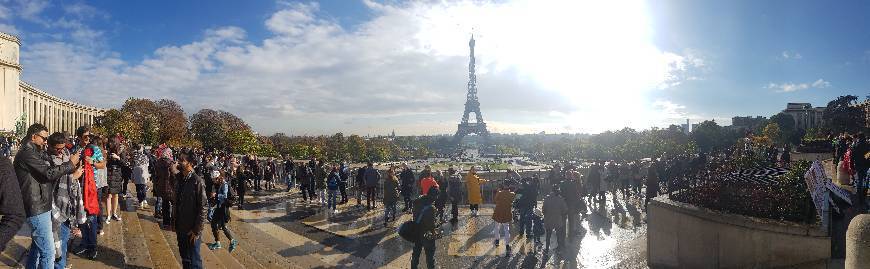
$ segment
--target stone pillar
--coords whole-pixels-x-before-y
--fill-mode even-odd
[[[870,214],[862,214],[853,218],[850,223],[846,235],[846,253],[845,268],[850,269],[867,268],[870,264]]]
[[[21,99],[19,95],[20,90],[19,87],[21,67],[19,61],[19,57],[20,43],[17,37],[4,33],[0,33],[0,131],[15,131],[15,121],[20,115],[19,110]]]

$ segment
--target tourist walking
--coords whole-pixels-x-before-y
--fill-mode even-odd
[[[455,224],[458,220],[459,210],[459,202],[462,197],[462,177],[460,173],[456,170],[452,168],[448,170],[449,172],[448,185],[447,191],[450,198],[451,208],[451,217],[450,222]]]
[[[480,186],[482,182],[486,182],[486,180],[480,178],[476,173],[476,169],[473,165],[469,171],[465,178],[467,190],[468,200],[469,205],[470,203],[471,216],[478,216],[479,205],[482,204],[482,195]]]
[[[118,200],[119,196],[123,191],[123,186],[124,182],[122,169],[123,170],[126,164],[123,160],[126,156],[121,150],[120,140],[112,139],[109,144],[109,150],[108,165],[107,169],[108,173],[108,186],[107,210],[105,223],[108,224],[113,220],[117,221],[121,221],[119,204]]]
[[[350,175],[350,171],[348,167],[346,162],[342,162],[339,168],[339,190],[341,195],[341,199],[339,204],[344,204],[348,202],[347,186]]]
[[[177,165],[180,169],[178,187],[178,196],[176,200],[176,206],[177,216],[186,216],[175,221],[175,229],[179,251],[183,268],[203,268],[200,255],[201,233],[206,220],[207,206],[207,200],[204,183],[202,178],[194,173],[194,166],[197,164],[191,152],[184,152],[179,155],[179,161]]]
[[[175,211],[176,201],[176,182],[177,182],[173,165],[174,163],[173,154],[171,149],[167,148],[163,150],[157,165],[156,173],[158,178],[162,183],[162,188],[163,198],[161,202],[161,213],[164,229],[170,229],[174,216],[178,216]]]
[[[524,234],[527,239],[533,238],[533,226],[532,219],[535,207],[536,207],[537,191],[536,184],[534,184],[532,179],[522,182],[520,189],[515,198],[517,200],[516,205],[520,215],[519,233],[522,237]]]
[[[210,199],[213,205],[210,211],[210,221],[212,233],[215,242],[207,245],[210,250],[214,250],[222,248],[220,237],[221,230],[230,241],[228,251],[233,252],[238,243],[233,234],[227,226],[227,224],[230,220],[230,211],[233,197],[231,197],[230,186],[226,176],[218,170],[211,171],[212,187],[215,191]]]
[[[373,162],[368,162],[364,177],[365,181],[367,201],[367,211],[377,207],[375,199],[379,184],[380,178],[381,177],[379,171],[373,167]]]
[[[564,199],[568,209],[568,212],[566,216],[568,225],[567,227],[568,237],[577,235],[579,226],[577,222],[578,217],[581,212],[585,212],[586,205],[583,202],[579,192],[579,183],[577,179],[578,174],[571,170],[569,170],[568,175],[564,181],[562,181],[559,188],[562,196]]]
[[[246,165],[242,165],[240,164],[237,169],[235,177],[236,179],[235,186],[238,199],[237,203],[237,209],[241,211],[244,203],[244,199],[247,189],[247,179],[252,178],[252,173],[247,169]]]
[[[286,182],[285,182],[287,186],[286,191],[290,192],[293,187],[295,186],[296,182],[295,183],[296,178],[295,171],[296,173],[295,164],[293,161],[291,157],[285,157],[284,170],[285,172]]]
[[[0,213],[3,217],[0,220],[0,252],[4,251],[8,242],[12,239],[19,230],[25,219],[25,215],[21,192],[17,177],[16,177],[12,163],[8,158],[4,157],[0,159]]]
[[[412,251],[411,264],[411,269],[417,269],[420,261],[420,256],[421,252],[425,251],[427,268],[432,269],[436,268],[435,261],[436,240],[438,239],[440,233],[437,231],[438,227],[436,223],[435,214],[433,206],[434,201],[438,194],[437,187],[426,192],[429,195],[422,195],[413,202],[413,211],[412,219],[417,220],[417,227],[420,237],[415,243]]]
[[[320,160],[316,166],[315,170],[314,181],[315,186],[317,193],[318,198],[321,207],[327,206],[326,180],[328,175],[326,169],[327,169],[322,160]]]
[[[365,184],[365,175],[366,167],[361,167],[356,170],[355,175],[355,185],[357,201],[357,205],[361,207],[361,201],[363,193],[366,191]]]
[[[602,182],[602,168],[599,162],[593,161],[589,169],[587,182],[588,184],[587,189],[589,197],[589,202],[592,203],[604,196],[601,188]]]
[[[52,191],[57,181],[62,177],[71,173],[81,174],[79,163],[79,156],[75,154],[71,155],[69,161],[58,165],[53,164],[45,149],[49,134],[47,128],[41,124],[36,123],[27,128],[27,135],[23,141],[13,163],[22,195],[27,221],[31,226],[31,235],[32,241],[25,268],[54,268],[55,254],[51,210],[53,204]]]
[[[71,233],[78,233],[78,225],[84,223],[86,217],[82,203],[81,189],[78,178],[82,175],[85,169],[77,169],[76,173],[65,175],[58,180],[53,191],[52,221],[54,240],[54,245],[56,249],[55,267],[60,268],[65,268],[67,259],[67,249]],[[65,134],[56,132],[49,137],[48,142],[53,164],[58,166],[70,161],[70,152],[65,148],[66,141]]]
[[[395,167],[391,166],[387,171],[387,175],[384,181],[383,186],[383,201],[385,209],[384,212],[384,227],[387,227],[391,218],[394,222],[396,219],[396,215],[399,192],[398,194],[399,184],[398,179],[395,173]]]
[[[433,175],[432,171],[427,167],[421,174],[420,186],[421,188],[420,193],[421,191],[421,195],[427,195],[428,191],[434,186],[438,186],[438,184]]]
[[[334,213],[338,213],[337,206],[337,198],[339,186],[340,177],[338,172],[338,168],[334,165],[333,165],[331,170],[326,181],[326,186],[328,193],[328,202],[327,209],[332,211]]]
[[[412,170],[408,167],[407,163],[402,163],[402,170],[399,176],[401,193],[404,203],[403,212],[410,212],[412,208],[411,207],[412,197],[414,193],[413,188],[415,177]]]
[[[90,133],[90,129],[84,125],[75,130],[78,137],[78,145],[73,152],[80,152],[83,159],[83,174],[81,178],[82,196],[82,201],[86,215],[86,219],[84,225],[79,225],[82,235],[82,239],[78,248],[74,253],[91,259],[95,259],[97,255],[97,235],[100,231],[100,218],[102,210],[101,205],[99,191],[96,185],[96,176],[95,174],[98,170],[96,166],[101,164],[95,161],[95,156],[99,154],[101,157],[100,148],[93,144],[94,140]]]
[[[150,179],[149,166],[149,159],[143,146],[139,145],[137,150],[133,153],[133,179],[136,189],[136,195],[139,207],[140,208],[147,208],[148,202],[147,204],[146,194],[147,184]]]
[[[300,190],[303,196],[303,200],[307,203],[309,199],[314,200],[314,195],[312,186],[313,182],[313,174],[310,166],[306,165],[300,165],[299,168],[300,171],[297,174],[299,178],[300,182]]]
[[[557,250],[564,248],[565,244],[565,217],[568,213],[567,205],[559,192],[558,188],[554,186],[551,190],[550,194],[545,198],[542,208],[545,230],[545,252],[549,250],[551,235],[555,233],[558,245]]]
[[[509,256],[511,252],[510,243],[510,223],[513,219],[512,209],[515,193],[511,192],[506,183],[502,183],[499,187],[498,191],[495,196],[495,208],[492,217],[496,225],[495,229],[492,231],[495,238],[494,244],[497,248],[500,243],[499,239],[503,239],[506,249],[505,255]]]

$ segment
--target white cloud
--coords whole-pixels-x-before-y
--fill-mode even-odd
[[[779,84],[770,82],[765,88],[770,89],[774,89],[778,92],[784,93],[791,92],[813,88],[818,89],[827,88],[831,86],[830,82],[821,79],[815,81],[810,83],[783,83]]]
[[[17,15],[23,19],[33,22],[41,24],[45,26],[49,24],[45,19],[41,17],[41,13],[50,6],[50,2],[47,0],[18,0],[17,2],[18,6],[17,11]]]
[[[9,33],[15,35],[16,35],[20,32],[18,30],[15,26],[8,24],[0,23],[0,32]]]
[[[785,60],[798,60],[802,59],[802,55],[796,51],[783,51],[781,54],[781,58]]]
[[[480,103],[484,118],[496,130],[533,132],[548,128],[570,131],[596,132],[628,126],[644,128],[689,115],[686,107],[647,100],[655,91],[689,80],[703,79],[703,70],[709,70],[709,59],[696,51],[664,52],[653,45],[644,2],[621,3],[569,1],[547,2],[518,0],[505,2],[416,2],[400,4],[365,2],[374,16],[351,31],[319,15],[318,4],[285,4],[262,23],[271,34],[264,40],[250,41],[242,28],[229,26],[206,30],[203,39],[191,43],[162,47],[138,63],[125,62],[105,47],[88,45],[84,40],[104,38],[79,20],[58,21],[58,26],[70,31],[64,42],[23,43],[22,61],[26,64],[25,79],[50,92],[77,101],[105,107],[117,106],[129,96],[176,99],[191,113],[201,108],[220,108],[240,115],[262,133],[281,131],[296,134],[312,134],[342,131],[354,133],[386,133],[393,129],[406,134],[439,132],[452,133],[463,109],[468,75],[468,35],[475,30]],[[613,102],[618,102],[622,108],[614,109]]]

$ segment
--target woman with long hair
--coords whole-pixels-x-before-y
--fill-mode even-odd
[[[109,141],[108,150],[109,153],[108,158],[108,185],[107,208],[106,223],[109,224],[112,218],[116,221],[121,221],[119,204],[118,203],[118,197],[123,191],[123,186],[124,182],[123,171],[126,165],[124,161],[126,157],[122,150],[122,146],[120,142],[117,138],[114,138]]]

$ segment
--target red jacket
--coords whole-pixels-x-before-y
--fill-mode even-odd
[[[81,160],[84,164],[84,174],[82,178],[83,198],[84,208],[88,215],[100,215],[100,210],[96,187],[95,183],[94,172],[94,168],[92,164],[85,162],[87,161]],[[84,155],[88,157],[92,157],[94,153],[92,147],[87,147],[84,152]]]
[[[437,188],[439,187],[438,183],[435,181],[434,177],[428,176],[430,177],[423,178],[421,181],[421,191],[422,195],[426,196],[431,187],[433,187],[433,186]]]

